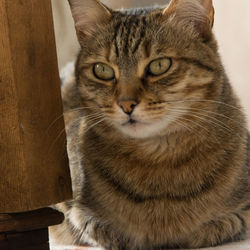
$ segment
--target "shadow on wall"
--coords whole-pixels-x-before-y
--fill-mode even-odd
[[[230,79],[234,87],[248,116],[248,120],[250,121],[250,44],[250,0],[214,0],[215,11],[216,13],[214,30],[219,43],[220,50],[222,58]],[[77,54],[79,49],[75,33],[73,22],[67,0],[52,0],[54,15],[54,19],[56,35],[57,47],[59,66],[61,68],[68,62],[73,60]],[[115,9],[122,7],[126,8],[150,5],[157,3],[163,5],[169,1],[167,0],[160,0],[156,1],[152,0],[103,0],[104,3]]]

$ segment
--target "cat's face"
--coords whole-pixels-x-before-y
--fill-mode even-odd
[[[172,1],[168,7],[151,10],[138,10],[118,12],[113,12],[93,0],[89,0],[91,14],[96,15],[93,20],[82,20],[87,17],[82,14],[75,18],[78,35],[82,48],[77,65],[78,85],[84,106],[88,107],[93,115],[89,116],[93,125],[100,121],[130,137],[143,138],[159,135],[165,132],[182,129],[191,129],[195,122],[191,123],[190,118],[195,120],[201,110],[206,107],[207,103],[196,101],[213,99],[217,92],[216,84],[219,65],[219,61],[211,32],[212,18],[210,19],[212,5],[203,5],[199,2],[211,2],[198,0],[192,1],[186,0]],[[85,1],[79,1],[74,13],[74,0],[72,2],[73,16],[81,12]],[[86,30],[86,25],[93,27]]]

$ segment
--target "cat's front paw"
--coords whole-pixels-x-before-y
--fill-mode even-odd
[[[219,218],[216,220],[212,220],[206,224],[199,230],[191,234],[188,240],[187,247],[189,248],[193,248],[210,247],[220,245],[231,242],[238,241],[244,239],[245,234],[246,230],[246,223],[243,215],[239,213],[232,213],[227,216]]]

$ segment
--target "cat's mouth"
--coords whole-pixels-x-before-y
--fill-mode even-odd
[[[127,121],[122,123],[121,124],[121,125],[117,127],[125,134],[131,137],[138,138],[146,138],[155,134],[155,130],[153,125],[152,127],[152,124],[132,118],[133,117],[129,117]]]
[[[137,132],[144,129],[148,124],[132,118],[129,118],[127,121],[122,124],[121,124],[123,129],[130,131],[136,131],[134,132],[138,131]]]
[[[131,118],[129,120],[122,124],[122,126],[131,125],[136,125],[137,123],[141,123],[136,120]]]
[[[129,118],[129,119],[121,125],[124,127],[138,128],[149,124],[132,118]]]

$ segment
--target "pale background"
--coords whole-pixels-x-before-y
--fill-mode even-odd
[[[248,117],[248,121],[250,121],[250,0],[213,0],[216,14],[214,30],[217,37],[222,58],[231,82],[239,97]],[[57,44],[59,67],[63,66],[69,61],[73,60],[77,53],[78,49],[78,44],[76,38],[72,18],[69,9],[67,0],[52,0],[54,12],[54,18]],[[156,1],[152,0],[103,0],[104,3],[113,8],[128,7],[147,5],[158,3],[164,4],[167,1],[161,0]]]

